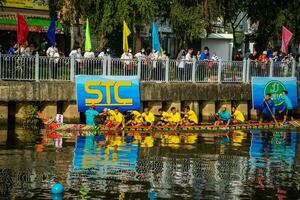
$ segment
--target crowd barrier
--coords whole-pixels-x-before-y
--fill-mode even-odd
[[[141,82],[175,82],[232,83],[247,83],[251,82],[251,78],[255,76],[264,77],[299,77],[299,72],[297,63],[293,60],[289,62],[274,62],[271,60],[268,62],[260,62],[247,60],[239,61],[225,61],[221,60],[215,61],[205,61],[187,60],[159,59],[155,60],[147,59],[138,59],[128,60],[106,57],[102,59],[97,58],[89,59],[69,57],[64,57],[50,58],[37,55],[28,57],[12,55],[0,54],[0,80],[13,80],[36,81],[75,81],[75,75],[95,75],[118,76],[138,76]]]

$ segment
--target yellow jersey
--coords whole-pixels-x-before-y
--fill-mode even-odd
[[[132,113],[134,117],[134,121],[137,123],[142,123],[143,122],[143,118],[141,113],[137,111],[132,111]]]
[[[168,113],[163,111],[161,117],[162,115],[161,119],[162,121],[167,122],[169,121],[169,117],[170,117]]]
[[[174,113],[176,114],[172,113],[170,115],[169,121],[173,123],[179,123],[181,121],[181,117],[179,112]]]
[[[108,113],[109,113],[108,120],[110,121],[114,121],[115,113],[113,110],[109,110]]]
[[[121,114],[120,112],[116,114],[115,112],[114,118],[114,122],[118,122],[119,123],[124,121],[124,117],[122,113]]]
[[[155,119],[154,114],[151,112],[148,113],[148,115],[144,112],[142,115],[142,116],[146,122],[151,123],[151,124],[154,123]]]
[[[194,111],[190,110],[186,113],[186,117],[187,117],[189,121],[194,122],[196,124],[198,124],[198,118]]]
[[[244,116],[239,110],[235,110],[235,112],[233,114],[234,119],[238,120],[240,122],[244,122],[245,120]]]

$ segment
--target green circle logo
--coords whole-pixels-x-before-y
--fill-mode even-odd
[[[285,101],[281,100],[280,96],[284,90],[286,90],[282,82],[275,80],[271,80],[273,81],[269,81],[265,86],[264,91],[264,95],[269,94],[267,93],[271,94],[271,96],[275,104],[275,106],[279,106],[280,105]]]

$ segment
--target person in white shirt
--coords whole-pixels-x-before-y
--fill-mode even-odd
[[[47,49],[46,54],[46,56],[49,58],[53,57],[55,52],[57,49],[55,46],[51,46]]]
[[[134,65],[132,62],[133,57],[132,54],[132,50],[129,48],[128,52],[124,52],[121,56],[121,59],[124,64],[123,67],[124,71],[124,75],[133,75],[133,71]]]
[[[213,52],[211,59],[213,61],[218,61],[219,59],[219,58],[216,53],[217,52]]]
[[[75,61],[76,59],[75,66],[75,73],[76,75],[80,73],[80,70],[82,58],[81,49],[80,47],[77,47],[75,48],[70,52],[69,57],[74,57]]]
[[[185,56],[185,62],[186,60],[185,68],[185,81],[191,81],[192,69],[193,62],[192,57],[193,49],[191,48],[189,48],[186,55]]]
[[[84,56],[84,65],[87,70],[87,74],[92,75],[94,75],[94,69],[96,65],[97,64],[95,59],[92,58],[95,58],[95,55],[93,51],[90,50],[85,52],[83,58]]]
[[[95,58],[95,55],[93,51],[86,51],[84,54],[84,58],[89,59]]]
[[[138,58],[136,59],[140,58],[145,59],[146,57],[145,49],[143,48],[142,47],[141,51],[137,52],[134,56],[134,58]]]
[[[107,58],[110,54],[110,49],[108,48],[104,50],[99,53],[98,58],[103,59]]]

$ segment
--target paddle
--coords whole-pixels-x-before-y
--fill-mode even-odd
[[[276,119],[269,106],[267,102],[266,101],[265,99],[264,102],[266,105],[268,109],[268,110],[272,116],[272,117],[274,120],[276,125],[280,125],[279,124]]]

